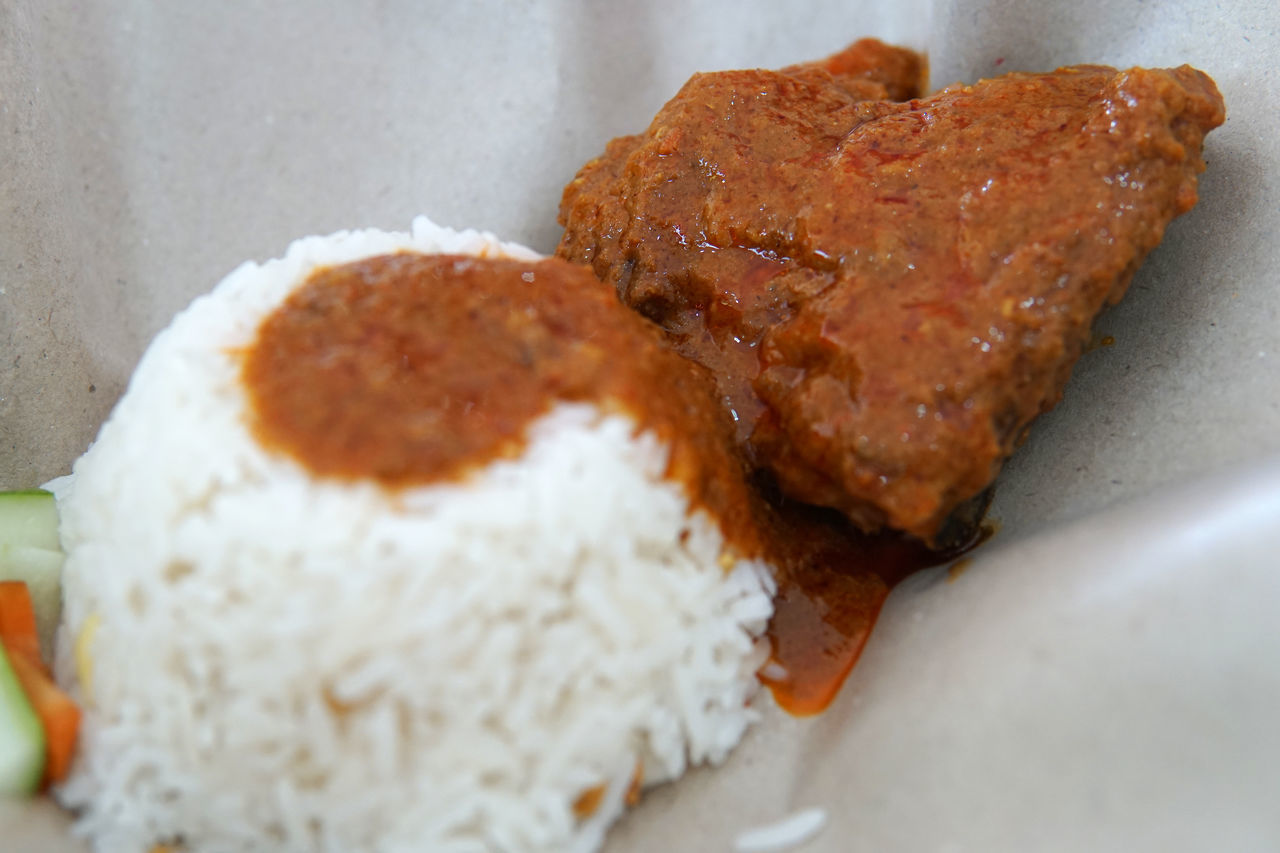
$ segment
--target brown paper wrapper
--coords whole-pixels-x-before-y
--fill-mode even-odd
[[[1280,518],[1280,204],[1280,125],[1275,68],[1280,61],[1280,7],[1264,2],[944,2],[704,2],[432,2],[155,4],[134,0],[92,4],[11,0],[0,7],[0,489],[27,487],[68,471],[116,400],[145,345],[176,311],[243,260],[276,257],[294,237],[352,227],[405,228],[418,212],[452,227],[479,227],[550,252],[561,186],[614,135],[638,131],[694,70],[788,64],[825,55],[866,34],[929,49],[934,85],[1079,62],[1157,66],[1191,63],[1213,75],[1226,98],[1229,121],[1209,137],[1198,207],[1174,223],[1121,304],[1099,320],[1098,334],[1115,340],[1082,359],[1060,406],[1041,420],[1000,479],[993,511],[1002,529],[962,573],[925,572],[894,591],[861,663],[828,713],[804,720],[787,717],[761,696],[763,720],[726,764],[649,793],[611,835],[607,851],[730,850],[739,832],[807,807],[825,809],[828,824],[804,851],[903,850],[1259,849],[1280,846],[1280,665],[1276,518]],[[64,816],[44,802],[0,805],[0,846],[7,851],[77,851]]]

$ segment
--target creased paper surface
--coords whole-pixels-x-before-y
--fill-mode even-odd
[[[895,591],[862,663],[830,712],[796,721],[772,710],[727,765],[654,792],[612,834],[608,851],[729,850],[737,833],[812,806],[826,810],[829,825],[803,850],[1254,849],[1280,846],[1280,820],[1269,795],[1280,787],[1279,697],[1274,565],[1280,442],[1280,282],[1277,277],[1280,194],[1280,8],[1269,2],[939,2],[884,6],[868,2],[426,2],[153,4],[12,0],[0,9],[0,489],[30,486],[65,472],[94,435],[151,335],[240,261],[278,256],[293,237],[361,226],[404,229],[418,212],[455,227],[482,227],[548,252],[556,245],[559,190],[612,136],[639,131],[694,70],[790,64],[825,55],[866,34],[929,50],[934,85],[1079,62],[1163,66],[1191,63],[1213,75],[1227,100],[1228,123],[1209,136],[1199,206],[1174,223],[1120,305],[1102,318],[1098,331],[1116,342],[1083,358],[1059,408],[1041,419],[1001,478],[995,508],[1002,531],[952,583],[935,571]],[[3,849],[73,850],[60,815],[8,806],[0,810]]]

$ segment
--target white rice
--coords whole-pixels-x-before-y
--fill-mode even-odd
[[[628,420],[583,404],[562,404],[535,424],[523,458],[493,464],[466,482],[391,493],[375,485],[317,481],[292,461],[259,449],[249,432],[235,349],[251,343],[259,322],[317,267],[400,250],[537,257],[477,232],[455,233],[418,219],[411,234],[347,232],[295,242],[282,260],[241,266],[156,338],[95,445],[76,465],[74,482],[62,505],[65,617],[58,649],[58,676],[85,706],[80,752],[71,779],[56,792],[99,851],[144,852],[151,843],[180,838],[188,851],[568,851],[597,849],[640,765],[646,784],[674,778],[692,764],[721,762],[754,717],[747,705],[764,652],[758,639],[771,612],[771,582],[763,564],[741,560],[728,572],[718,566],[723,544],[719,529],[663,476],[667,449]],[[605,786],[599,807],[584,821],[574,817],[574,801],[595,786]],[[77,680],[76,641],[91,662],[84,685]]]
[[[789,815],[774,823],[743,832],[735,839],[734,850],[738,853],[777,853],[794,848],[811,840],[825,827],[827,819],[826,813],[823,809],[810,808]]]

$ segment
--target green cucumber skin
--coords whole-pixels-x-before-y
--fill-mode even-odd
[[[0,493],[0,580],[19,580],[25,582],[32,594],[43,649],[48,655],[60,608],[60,576],[63,557],[58,536],[58,515],[54,496],[46,490],[33,489]],[[46,736],[39,718],[28,699],[4,649],[0,645],[0,797],[29,796],[39,792],[46,761]]]
[[[0,647],[0,796],[27,796],[38,791],[44,770],[46,747],[45,735],[39,719],[29,702],[2,647]]]
[[[48,491],[35,489],[0,493],[0,544],[31,546],[53,550],[60,550],[57,508],[53,495]]]

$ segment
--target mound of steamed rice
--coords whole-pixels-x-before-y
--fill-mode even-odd
[[[236,352],[250,343],[261,320],[316,268],[400,250],[533,258],[532,252],[474,232],[451,232],[419,219],[410,234],[363,231],[299,240],[281,260],[242,266],[183,313],[155,340],[98,440],[79,463],[62,511],[66,566],[58,676],[85,706],[81,747],[72,778],[56,793],[98,850],[140,853],[156,842],[179,841],[186,850],[568,851],[597,849],[639,773],[646,784],[674,778],[692,764],[721,761],[747,728],[771,589],[763,564],[746,560],[723,568],[721,530],[663,475],[667,448],[626,418],[586,404],[560,405],[534,424],[523,456],[490,465],[462,482],[391,492],[373,484],[317,480],[288,458],[263,452],[249,432]]]

